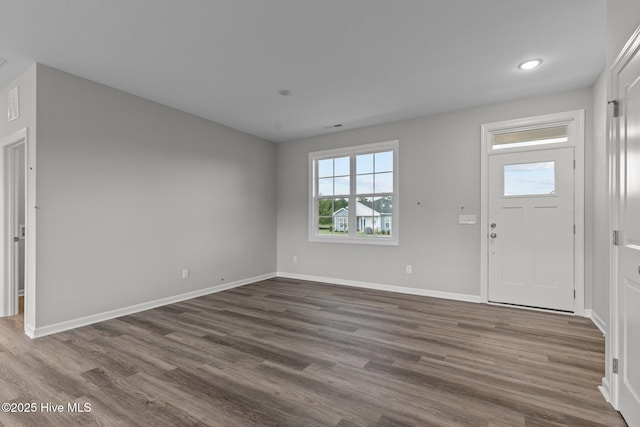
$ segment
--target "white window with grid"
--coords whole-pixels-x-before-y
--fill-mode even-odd
[[[309,207],[309,240],[315,242],[327,242],[394,245],[398,245],[398,140],[309,153],[310,186]]]

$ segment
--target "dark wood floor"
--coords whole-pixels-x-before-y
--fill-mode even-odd
[[[226,426],[264,425],[283,426],[537,426],[625,426],[624,421],[604,400],[597,389],[604,372],[604,338],[588,319],[568,316],[281,279],[274,279],[34,340],[22,335],[20,318],[0,319],[0,402],[27,402],[64,404],[65,413],[46,413],[0,414],[0,425],[49,425],[162,426],[197,425]],[[91,403],[91,413],[67,413],[68,402]]]

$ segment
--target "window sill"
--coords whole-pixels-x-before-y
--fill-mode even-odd
[[[320,236],[314,235],[309,237],[309,242],[314,243],[325,243],[348,244],[362,245],[383,246],[398,246],[398,238],[379,238],[367,237],[357,238],[359,237],[351,238],[338,237]]]

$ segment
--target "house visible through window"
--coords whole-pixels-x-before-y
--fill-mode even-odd
[[[398,141],[383,143],[371,144],[321,152],[310,153],[310,241],[320,241],[384,244],[397,244],[397,211],[398,196],[397,187]]]

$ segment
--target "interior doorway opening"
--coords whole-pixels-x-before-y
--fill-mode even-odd
[[[17,315],[24,316],[25,273],[26,243],[26,150],[25,142],[23,141],[15,145],[9,147],[9,172],[11,176],[9,184],[11,187],[9,196],[13,206],[10,207],[14,212],[11,228],[13,233],[12,239],[14,255],[13,255],[16,271],[13,277],[14,282],[11,286],[17,287],[17,293],[18,298],[17,309]]]
[[[2,273],[0,287],[0,317],[17,316],[24,329],[26,308],[29,304],[28,267],[28,233],[27,196],[28,192],[27,177],[27,134],[25,129],[3,140],[0,144],[0,209],[2,213],[2,225],[0,229],[0,265]]]

